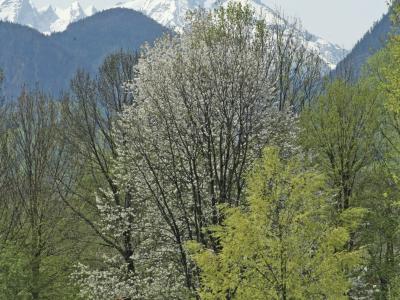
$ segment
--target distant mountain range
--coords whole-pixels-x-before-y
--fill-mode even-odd
[[[98,11],[94,6],[83,8],[78,1],[72,3],[70,7],[66,9],[54,8],[50,6],[44,8],[38,9],[28,0],[0,0],[0,20],[7,21],[24,25],[34,28],[45,34],[50,34],[54,32],[61,32],[65,30],[69,24],[85,18],[92,15]],[[226,0],[133,0],[125,2],[121,2],[114,5],[110,4],[110,7],[132,9],[141,12],[161,24],[171,29],[179,31],[183,28],[187,11],[199,8],[212,9],[221,5],[225,5],[230,1]],[[303,39],[305,44],[308,48],[320,53],[321,58],[325,61],[328,66],[333,69],[337,64],[348,52],[348,51],[333,43],[327,41],[304,30],[298,33]],[[275,18],[279,15],[267,5],[266,0],[235,0],[241,2],[250,4],[256,11],[266,17],[267,22]]]
[[[184,17],[187,11],[199,7],[210,9],[226,4],[228,0],[135,0],[116,4],[114,8],[98,13],[93,6],[83,9],[79,3],[75,2],[67,9],[54,8],[50,6],[44,9],[37,9],[27,0],[0,0],[0,22],[0,68],[4,71],[6,78],[3,91],[9,96],[13,97],[17,96],[23,84],[33,87],[37,84],[45,90],[55,95],[59,95],[60,91],[68,89],[70,80],[78,68],[83,68],[94,74],[106,55],[119,50],[137,50],[146,42],[151,43],[165,32],[181,31],[184,26]],[[308,48],[318,52],[328,65],[333,69],[338,62],[337,73],[349,64],[357,74],[368,57],[383,47],[390,30],[389,16],[385,15],[357,44],[342,62],[338,63],[347,51],[339,47],[305,31],[297,31]],[[269,22],[278,14],[264,4],[264,0],[249,0],[257,12],[262,13]]]
[[[65,31],[49,35],[45,35],[32,28],[8,22],[0,22],[0,68],[4,71],[5,79],[3,92],[8,96],[13,97],[18,95],[23,84],[33,87],[38,83],[44,90],[58,96],[60,91],[68,89],[70,80],[80,67],[94,73],[107,55],[121,49],[134,51],[139,49],[145,42],[151,43],[156,39],[169,30],[141,13],[128,9],[119,8],[104,11],[70,24]]]

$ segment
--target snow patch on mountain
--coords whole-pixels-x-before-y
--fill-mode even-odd
[[[311,34],[307,32],[304,39],[308,48],[309,49],[318,53],[322,59],[332,70],[336,68],[337,64],[349,53],[349,51],[333,43],[331,43],[321,38]]]
[[[139,11],[145,14],[161,24],[177,31],[181,31],[185,23],[185,18],[187,11],[198,8],[213,9],[219,6],[227,6],[230,0],[132,0],[124,2],[119,2],[114,6],[132,9]],[[333,70],[348,52],[348,51],[335,44],[329,42],[320,37],[311,34],[306,31],[300,31],[299,34],[304,40],[305,45],[311,50],[318,52],[325,63]],[[235,0],[238,2],[251,5],[256,13],[265,18],[266,22],[271,24],[274,20],[279,22],[279,14],[268,6],[264,0]],[[284,19],[282,23],[286,22]]]
[[[0,20],[26,25],[36,29],[42,33],[49,34],[53,32],[64,31],[70,23],[74,22],[92,15],[98,11],[94,6],[90,6],[85,9],[84,10],[78,1],[73,2],[68,8],[64,9],[58,8],[54,8],[51,5],[38,9],[28,0],[0,0]]]
[[[57,14],[59,18],[54,23],[50,24],[50,31],[53,32],[57,32],[64,31],[67,27],[70,24],[77,21],[87,17],[86,13],[85,12],[77,0],[71,4],[71,6],[66,9],[62,9],[58,8],[56,10],[56,14]]]
[[[39,17],[38,24],[36,28],[37,29],[41,32],[48,34],[50,33],[50,26],[60,18],[57,14],[55,9],[50,5],[49,6],[39,9],[38,12]]]
[[[230,0],[129,0],[131,1],[117,3],[114,7],[119,7],[137,10],[145,14],[165,26],[175,30],[180,31],[184,26],[186,13],[190,10],[201,8],[211,10],[220,6],[227,6]],[[237,2],[250,3],[256,12],[257,13],[262,13],[268,21],[274,16],[274,12],[269,7],[261,5],[257,0],[249,2],[246,0],[236,0]]]
[[[98,11],[96,7],[92,5],[88,6],[90,7],[87,7],[84,11],[86,15],[87,16],[91,16],[97,13]]]
[[[31,27],[36,28],[38,23],[38,12],[34,7],[29,0],[0,0],[0,20],[6,21],[23,24]]]

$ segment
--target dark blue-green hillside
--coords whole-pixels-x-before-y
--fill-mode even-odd
[[[98,13],[93,16],[69,25],[66,31],[46,36],[28,27],[0,21],[0,68],[5,73],[4,92],[7,97],[14,97],[18,95],[22,86],[26,85],[32,88],[36,85],[55,96],[59,95],[60,91],[68,89],[70,80],[78,68],[83,68],[93,73],[108,54],[120,50],[126,50],[137,51],[146,42],[152,43],[156,39],[169,30],[143,14],[132,10],[119,8],[108,10]]]

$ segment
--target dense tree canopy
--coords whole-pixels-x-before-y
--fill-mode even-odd
[[[87,299],[91,300],[236,299],[398,299],[400,295],[400,197],[400,40],[394,31],[386,48],[372,57],[358,82],[348,78],[322,79],[323,65],[317,54],[305,47],[296,25],[276,20],[267,24],[248,6],[236,2],[210,12],[201,10],[189,13],[187,25],[180,34],[164,36],[153,45],[144,46],[141,53],[117,52],[106,57],[95,76],[81,69],[71,82],[70,90],[60,99],[54,99],[39,89],[22,89],[19,99],[0,105],[0,299]]]
[[[248,205],[245,209],[233,208],[225,210],[227,216],[222,226],[212,227],[214,236],[220,240],[222,250],[218,253],[208,249],[204,249],[198,244],[188,244],[192,250],[202,249],[193,256],[202,271],[200,294],[201,299],[346,299],[346,293],[351,285],[345,274],[360,262],[360,252],[346,252],[346,245],[350,238],[349,231],[344,227],[337,227],[330,218],[333,207],[329,203],[332,197],[331,193],[327,190],[326,177],[299,161],[304,157],[294,157],[287,160],[279,158],[279,148],[266,148],[261,158],[250,173],[247,180],[247,193]]]

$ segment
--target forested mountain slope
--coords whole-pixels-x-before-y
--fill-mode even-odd
[[[374,25],[357,43],[352,50],[338,65],[336,69],[333,73],[335,74],[339,74],[345,71],[351,71],[355,77],[359,76],[363,65],[367,62],[368,58],[384,47],[387,40],[392,27],[389,13],[386,14],[377,22]]]
[[[7,22],[0,22],[0,67],[5,73],[4,91],[6,96],[16,96],[19,92],[21,86],[25,84],[31,87],[38,83],[45,90],[55,94],[68,88],[70,80],[77,69],[84,68],[89,71],[95,71],[107,54],[120,50],[137,50],[146,42],[152,43],[156,39],[169,30],[142,14],[133,10],[117,8],[101,12],[92,16],[69,25],[66,31],[48,36],[42,34],[35,30],[25,26]]]

